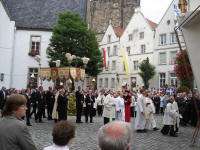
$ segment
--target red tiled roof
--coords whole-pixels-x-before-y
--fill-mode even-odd
[[[150,26],[154,29],[157,27],[157,24],[154,22],[146,18],[146,19]]]
[[[124,31],[124,29],[119,26],[120,27],[114,27],[114,31],[117,36],[117,37],[121,37]]]

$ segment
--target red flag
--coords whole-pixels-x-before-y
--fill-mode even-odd
[[[103,65],[106,69],[106,65],[107,57],[106,50],[107,49],[103,48]]]

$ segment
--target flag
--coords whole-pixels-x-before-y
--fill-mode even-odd
[[[174,4],[173,6],[173,10],[175,14],[176,17],[179,17],[181,13],[178,7],[178,4]]]
[[[105,48],[103,48],[103,66],[106,68],[108,64],[107,65],[108,58],[108,54]]]
[[[121,49],[122,61],[123,66],[124,65],[126,75],[129,75],[129,67],[128,56],[127,52],[123,49]]]

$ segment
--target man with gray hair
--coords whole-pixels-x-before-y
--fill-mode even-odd
[[[98,132],[98,144],[100,149],[103,150],[131,150],[131,143],[132,131],[129,123],[124,122],[120,121],[113,121],[101,127]]]

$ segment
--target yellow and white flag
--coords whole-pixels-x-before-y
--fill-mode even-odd
[[[121,51],[122,60],[121,58],[122,62],[122,63],[124,67],[126,75],[128,76],[130,72],[129,67],[129,63],[127,51],[125,49],[121,48],[120,52]]]

